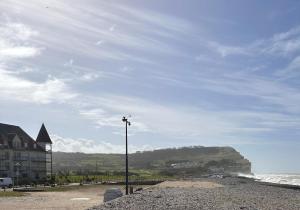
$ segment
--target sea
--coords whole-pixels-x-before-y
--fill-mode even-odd
[[[300,174],[255,174],[251,175],[247,174],[239,174],[239,176],[243,177],[252,178],[256,180],[256,181],[274,183],[278,184],[293,185],[300,186]]]

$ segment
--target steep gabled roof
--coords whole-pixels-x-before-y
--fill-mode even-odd
[[[0,123],[0,139],[1,148],[12,148],[12,142],[13,138],[17,135],[20,139],[23,146],[24,146],[25,143],[27,143],[28,147],[27,149],[31,150],[44,151],[44,149],[38,145],[36,143],[25,131],[18,126]],[[7,142],[7,145],[4,145],[4,142]],[[36,147],[33,146],[36,144]]]
[[[36,142],[40,142],[52,144],[51,138],[50,137],[46,129],[44,124],[42,124],[41,128],[37,137]]]
[[[15,133],[8,133],[7,136],[9,141],[12,142],[14,138],[15,138],[17,134]]]

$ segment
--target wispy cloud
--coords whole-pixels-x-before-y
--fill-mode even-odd
[[[209,48],[210,48],[215,51],[223,57],[225,57],[231,55],[249,55],[250,53],[246,48],[237,46],[229,46],[223,45],[219,43],[215,42],[209,42],[208,44]]]
[[[130,60],[138,62],[145,62],[150,63],[148,56],[147,60],[142,54],[136,52],[150,53],[152,57],[160,55],[179,56],[183,53],[175,47],[167,40],[161,40],[163,35],[147,29],[153,27],[157,27],[165,33],[168,33],[175,37],[188,29],[192,30],[188,22],[175,17],[160,14],[149,11],[141,11],[137,8],[128,8],[124,6],[101,2],[96,8],[91,5],[84,5],[84,12],[81,4],[73,4],[71,8],[68,1],[53,1],[47,9],[44,3],[26,3],[15,1],[5,1],[0,3],[3,10],[10,11],[16,7],[22,8],[17,15],[19,17],[25,17],[26,22],[36,23],[38,21],[48,25],[47,27],[37,24],[32,25],[43,35],[38,37],[34,41],[55,52],[62,52],[74,54],[80,56],[87,56],[94,59],[111,60]],[[89,40],[94,40],[95,45],[91,45]],[[61,37],[68,37],[69,41],[67,42]],[[85,13],[89,14],[88,16],[80,15]],[[140,25],[139,30],[137,30],[136,25]],[[55,28],[56,34],[52,34]],[[115,30],[117,25],[119,30]],[[101,44],[101,48],[96,46]]]
[[[270,40],[271,43],[269,47],[267,47],[266,51],[268,51],[270,53],[278,53],[282,55],[285,55],[299,51],[300,51],[300,26],[297,26],[291,29],[286,32],[278,33],[273,36]]]
[[[285,79],[292,78],[296,77],[300,75],[300,70],[299,72],[300,66],[300,56],[296,56],[287,66],[287,67],[276,71],[275,74],[275,75],[280,77],[281,79]]]
[[[15,69],[11,70],[10,65],[22,59],[37,57],[40,53],[40,48],[34,46],[30,44],[30,40],[33,36],[37,36],[39,33],[33,30],[29,27],[20,23],[13,23],[9,22],[1,25],[0,26],[0,89],[2,99],[13,100],[17,100],[42,104],[54,102],[59,102],[59,103],[74,97],[76,95],[67,89],[68,88],[64,81],[54,78],[48,78],[43,82],[36,82],[20,77],[20,73],[31,72],[32,68]]]
[[[95,73],[88,73],[84,74],[79,78],[83,81],[92,81],[98,79],[101,75],[98,73],[99,74]]]
[[[66,101],[76,96],[76,94],[71,91],[65,83],[64,81],[54,78],[48,78],[45,82],[41,83],[35,82],[20,78],[15,75],[11,74],[7,71],[0,67],[0,91],[2,99],[11,100],[23,101],[33,103],[42,104],[46,104],[54,102],[61,103]]]
[[[74,62],[74,61],[75,60],[71,59],[65,63],[64,62],[64,66],[68,67],[72,67]]]
[[[56,135],[51,135],[51,138],[53,142],[53,151],[70,152],[96,153],[116,153],[121,154],[125,153],[124,145],[120,144],[113,144],[107,141],[97,141],[89,139],[75,138],[69,138],[63,137]],[[147,145],[139,146],[140,147],[130,145],[128,149],[129,149],[130,154],[131,153],[138,151],[152,150],[155,149],[151,146]]]
[[[10,39],[16,41],[25,41],[31,38],[32,37],[37,36],[39,33],[31,28],[19,22],[4,22],[6,23],[1,23],[0,26],[1,37],[5,37],[8,39]]]
[[[124,114],[132,114],[132,122],[131,135],[159,135],[171,138],[221,140],[242,138],[248,135],[271,133],[281,129],[297,129],[300,98],[298,89],[277,79],[287,75],[296,75],[299,64],[297,53],[299,49],[299,27],[264,38],[258,37],[253,42],[238,44],[225,42],[221,39],[211,40],[200,33],[203,28],[190,22],[186,19],[147,9],[109,2],[100,2],[92,1],[88,4],[80,2],[54,0],[50,3],[31,1],[4,0],[0,2],[0,8],[9,18],[0,27],[0,93],[3,99],[31,102],[36,104],[63,103],[64,108],[68,107],[78,111],[80,119],[90,120],[95,127],[117,134],[123,125],[121,119]],[[285,69],[270,69],[264,58],[279,58],[292,60]],[[221,20],[207,17],[204,21],[216,24]],[[77,145],[83,143],[74,139],[70,139],[76,151]],[[242,56],[248,57],[246,65],[238,60]],[[35,75],[30,75],[30,69],[38,69]],[[85,151],[90,151],[87,143]],[[237,23],[224,21],[231,25]],[[103,143],[99,150],[107,144]],[[277,70],[276,75],[271,74]],[[196,42],[199,36],[201,40]]]
[[[148,23],[153,27],[151,28],[156,27],[160,29],[162,29],[166,32],[170,33],[188,33],[192,31],[194,27],[193,26],[190,22],[186,21],[186,20],[175,17],[170,16],[156,12],[147,10],[142,10],[130,8],[124,5],[119,5],[115,7],[119,9],[122,11],[127,13],[134,19],[135,19],[141,23]]]
[[[38,50],[36,48],[30,47],[25,47],[9,46],[4,44],[0,46],[3,49],[0,49],[0,56],[2,57],[6,57],[7,59],[12,58],[21,58],[30,57],[34,56],[38,54]]]
[[[280,106],[284,111],[295,112],[299,112],[300,110],[297,105],[300,101],[300,95],[298,90],[294,88],[275,80],[258,77],[248,74],[242,74],[240,75],[231,75],[215,77],[200,77],[198,78],[201,83],[199,87],[213,91],[228,95],[241,96],[252,97],[261,100],[264,104],[264,106],[268,106],[273,109],[277,109],[274,105]]]
[[[113,32],[115,29],[116,25],[112,25],[109,29],[109,31]]]
[[[185,107],[154,104],[148,101],[136,98],[113,96],[107,96],[107,97],[95,99],[90,99],[89,108],[82,109],[80,113],[84,118],[94,121],[95,125],[101,127],[114,127],[116,131],[125,125],[120,121],[124,113],[130,113],[132,116],[132,123],[131,134],[143,132],[150,132],[154,134],[161,134],[171,136],[177,136],[177,138],[184,138],[188,139],[197,137],[207,139],[223,139],[230,138],[234,135],[239,136],[249,133],[253,133],[270,132],[274,130],[282,128],[282,126],[287,127],[294,128],[298,126],[300,122],[297,118],[292,119],[287,116],[261,110],[245,111],[241,110],[231,111],[214,111],[192,106]],[[90,108],[94,101],[94,107],[101,107],[101,109],[97,108]],[[275,119],[279,124],[275,126]]]
[[[240,45],[228,45],[215,41],[204,40],[203,43],[205,45],[211,50],[217,53],[223,57],[234,55],[254,56],[261,55],[287,56],[293,54],[300,51],[300,27],[297,26],[287,31],[281,33],[277,33],[270,37],[263,39],[258,39],[246,44]]]
[[[102,40],[100,40],[96,42],[96,45],[100,45],[104,43],[104,41]]]
[[[261,53],[265,53],[273,55],[284,56],[285,56],[296,53],[296,52],[300,52],[300,26],[295,26],[297,27],[292,28],[288,31],[274,34],[271,38],[267,39],[256,40],[252,45],[252,47],[258,51],[260,50]]]
[[[28,46],[26,45],[26,41],[30,39],[31,37],[39,35],[38,34],[38,33],[27,26],[23,24],[19,23],[11,23],[7,22],[9,23],[0,24],[0,59],[2,62],[9,59],[20,58],[33,57],[39,54],[41,50],[42,49],[32,46]]]

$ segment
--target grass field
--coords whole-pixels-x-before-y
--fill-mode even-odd
[[[104,175],[72,175],[70,174],[66,175],[60,174],[62,175],[56,175],[55,178],[55,182],[59,185],[61,185],[69,183],[73,183],[98,182],[121,182],[125,180],[125,176],[123,174],[119,176],[118,172],[111,172],[113,173],[108,173]],[[152,171],[142,170],[133,170],[135,171],[131,171],[131,175],[129,177],[129,181],[141,181],[158,180],[162,180],[174,178],[170,176],[164,176],[156,173]]]
[[[86,190],[92,188],[105,188],[103,189],[107,188],[107,186],[99,184],[93,184],[89,185],[74,185],[70,186],[66,185],[64,186],[48,187],[42,188],[46,191],[44,192],[61,192],[77,190]]]
[[[5,191],[3,191],[1,192],[0,193],[0,197],[18,197],[26,195],[27,194],[22,192],[8,191],[3,192]]]

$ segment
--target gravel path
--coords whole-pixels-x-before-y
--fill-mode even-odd
[[[296,190],[264,185],[250,180],[231,178],[227,178],[225,179],[213,180],[205,179],[197,181],[198,182],[209,182],[214,183],[212,184],[218,183],[217,187],[210,187],[212,188],[203,187],[198,183],[198,187],[181,187],[176,184],[176,187],[165,187],[167,188],[156,187],[111,201],[90,209],[97,210],[126,209],[139,210],[150,210],[148,209],[163,210],[169,209],[176,210],[192,210],[196,209],[215,210],[281,210],[300,210],[300,190]],[[195,185],[195,181],[191,182]]]

